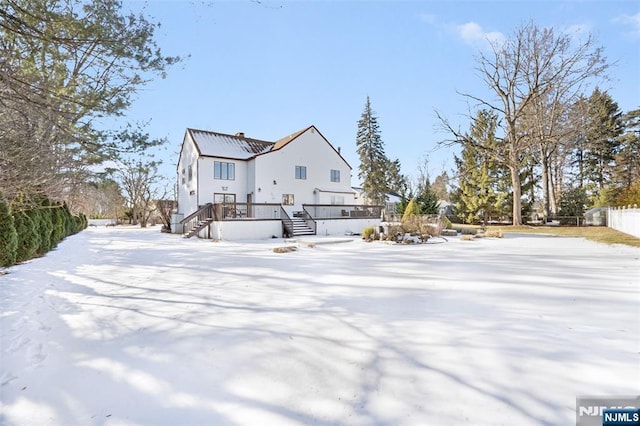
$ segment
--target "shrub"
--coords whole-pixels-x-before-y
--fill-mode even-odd
[[[463,235],[476,235],[477,233],[477,228],[470,226],[466,226],[457,224],[452,226],[452,228]]]
[[[452,229],[452,223],[448,217],[447,216],[443,216],[442,220],[444,228],[447,229]]]
[[[371,226],[363,229],[362,236],[363,239],[368,240],[372,239],[375,235],[375,228],[372,226]]]
[[[25,213],[31,220],[34,229],[35,245],[35,252],[33,257],[39,253],[41,248],[43,244],[42,225],[42,217],[39,209],[32,209],[25,212]]]
[[[72,217],[73,227],[73,232],[71,233],[75,234],[79,232],[83,229],[83,224],[82,217],[80,216],[74,216]]]
[[[494,238],[502,238],[503,236],[503,235],[502,231],[498,230],[488,230],[485,232],[485,236],[487,237]]]
[[[51,209],[49,207],[49,203],[46,199],[43,203],[43,208],[37,211],[39,218],[39,226],[38,231],[40,235],[41,239],[41,243],[38,249],[37,254],[43,255],[50,251],[52,247],[52,239],[53,225],[51,213]]]
[[[51,236],[51,247],[53,248],[57,246],[62,240],[66,235],[64,227],[65,226],[62,208],[58,206],[51,209],[51,214],[53,229]]]
[[[276,247],[272,250],[276,253],[287,253],[292,252],[297,250],[298,249],[294,246],[286,246],[284,247]]]
[[[65,201],[62,207],[62,212],[64,224],[64,237],[70,236],[75,233],[74,228],[75,230],[74,224],[73,217]]]
[[[412,199],[406,207],[402,217],[402,221],[403,223],[411,218],[420,214],[420,210],[418,204],[415,199]]]
[[[17,234],[18,242],[16,256],[16,262],[22,262],[33,258],[38,248],[40,241],[37,231],[37,226],[29,215],[25,212],[18,212],[14,214],[14,221]]]
[[[18,237],[14,223],[14,219],[11,214],[8,205],[0,192],[0,267],[6,267],[15,264],[18,244]]]

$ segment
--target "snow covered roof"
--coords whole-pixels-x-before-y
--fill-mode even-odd
[[[275,143],[245,137],[241,134],[231,135],[207,131],[192,129],[187,129],[200,155],[205,156],[212,156],[226,158],[246,160],[256,155],[270,151]]]

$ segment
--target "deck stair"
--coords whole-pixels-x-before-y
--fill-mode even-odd
[[[196,235],[203,229],[213,222],[213,218],[205,218],[203,219],[198,221],[192,229],[188,232],[184,234],[184,238],[190,238]]]
[[[185,218],[180,222],[183,227],[183,234],[184,238],[190,238],[199,233],[203,229],[210,225],[214,220],[214,212],[212,203],[202,206],[196,211]]]
[[[302,218],[297,217],[293,216],[291,220],[293,227],[293,236],[316,235],[313,229],[307,225],[306,221]]]

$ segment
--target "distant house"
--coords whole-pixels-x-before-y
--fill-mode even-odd
[[[392,192],[388,192],[385,197],[385,202],[384,209],[387,214],[396,214],[397,212],[398,205],[402,203],[402,197],[398,194]],[[365,205],[371,203],[364,192],[363,188],[359,187],[351,187],[354,193],[355,203],[359,205]]]
[[[187,129],[184,137],[177,167],[178,189],[177,193],[178,207],[175,220],[177,232],[209,238],[222,239],[266,238],[272,236],[291,236],[307,234],[327,235],[347,232],[360,233],[363,227],[380,218],[380,207],[356,205],[354,192],[351,187],[351,167],[334,146],[313,125],[273,142],[246,137],[244,133],[228,134],[192,129]]]

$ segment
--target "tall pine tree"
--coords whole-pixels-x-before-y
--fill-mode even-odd
[[[618,138],[620,143],[618,154],[615,157],[615,167],[613,171],[612,184],[615,187],[617,195],[615,202],[616,205],[640,204],[640,108],[626,113],[623,118],[625,132]]]
[[[614,162],[620,143],[618,138],[622,131],[622,114],[617,104],[607,92],[602,92],[597,87],[587,101],[587,113],[585,130],[586,148],[584,155],[584,169],[586,181],[591,184],[589,189],[602,190],[613,174]]]
[[[371,107],[370,98],[367,96],[365,107],[358,124],[356,147],[360,161],[360,165],[358,177],[363,181],[363,190],[370,203],[377,204],[384,204],[386,201],[386,194],[389,190],[387,169],[389,161],[385,154],[384,145],[380,135],[380,131],[376,116]]]

